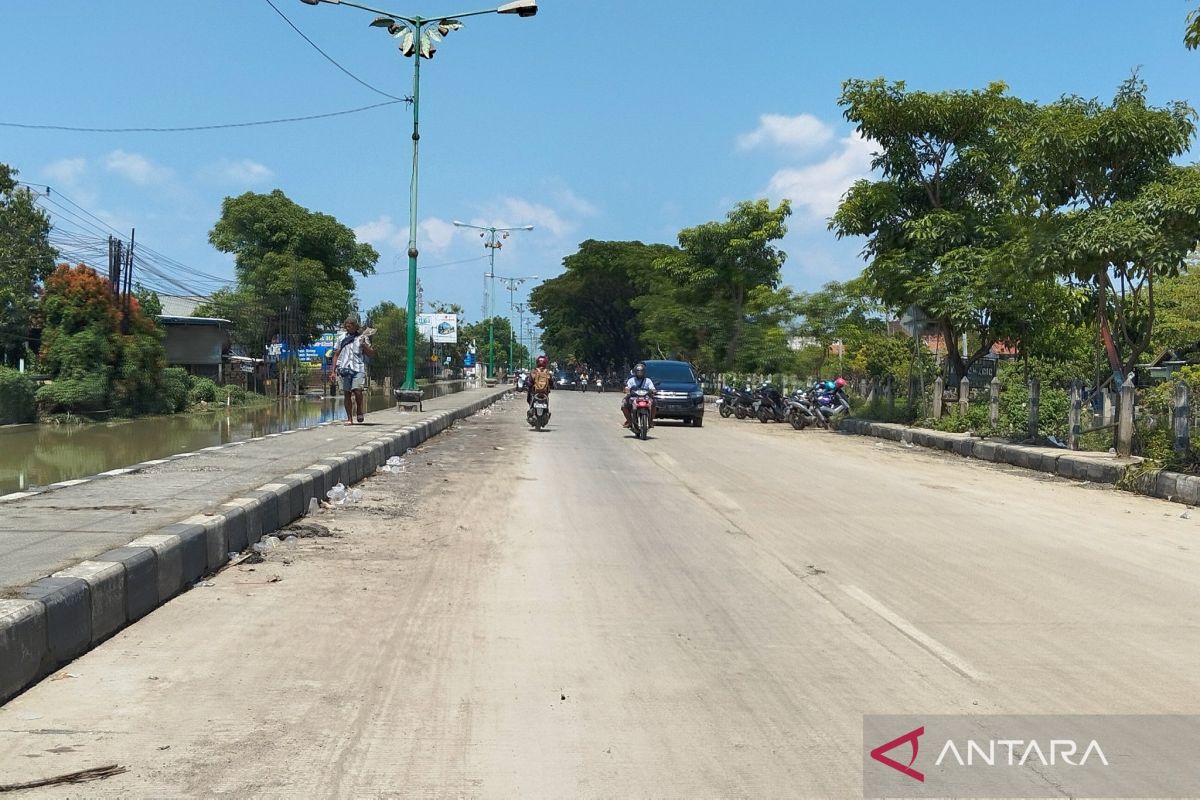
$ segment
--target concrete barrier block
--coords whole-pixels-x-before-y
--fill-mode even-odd
[[[89,588],[91,615],[91,636],[89,644],[93,646],[106,639],[125,625],[127,617],[126,584],[125,571],[121,564],[109,562],[85,561],[55,573],[52,577],[83,580]]]
[[[188,586],[207,573],[209,560],[208,538],[205,526],[185,523],[176,523],[158,531],[159,535],[172,536],[177,538],[180,551],[181,581],[181,588]]]
[[[1174,500],[1178,499],[1179,491],[1177,483],[1177,479],[1184,476],[1177,473],[1163,470],[1154,475],[1152,484],[1147,487],[1149,493],[1156,497]]]
[[[955,440],[953,447],[956,453],[965,457],[973,457],[974,449],[974,441],[967,438]]]
[[[266,535],[280,527],[280,520],[278,497],[274,489],[279,488],[277,484],[268,484],[246,494],[257,502],[258,509],[260,537]],[[252,540],[251,544],[255,544],[257,540]]]
[[[282,481],[287,488],[286,497],[287,508],[285,525],[304,514],[308,497],[313,496],[313,485],[311,476],[301,473],[291,473],[284,476]]]
[[[203,529],[205,541],[205,572],[214,572],[228,562],[228,554],[230,550],[227,539],[227,532],[225,526],[227,519],[223,514],[197,514],[182,521],[182,524],[199,526]]]
[[[142,547],[151,549],[155,553],[157,564],[157,581],[158,597],[156,605],[164,603],[180,591],[184,585],[183,570],[183,550],[181,541],[177,536],[162,534],[151,534],[139,538],[130,543],[130,547]]]
[[[315,497],[320,501],[325,501],[327,492],[334,482],[329,479],[333,470],[327,465],[315,465],[300,471],[311,479],[311,497]],[[305,499],[305,513],[307,512],[308,498]]]
[[[1177,480],[1177,487],[1179,491],[1179,499],[1183,502],[1189,505],[1200,505],[1200,477],[1194,476],[1184,476]]]
[[[996,448],[996,443],[984,441],[974,441],[972,449],[972,454],[975,458],[991,462],[995,460]]]
[[[249,546],[248,532],[250,512],[248,507],[253,501],[247,498],[237,498],[221,505],[221,515],[226,519],[223,525],[228,552],[240,552]]]
[[[4,654],[0,661],[0,705],[10,699],[43,674],[48,668],[49,657],[46,608],[39,602],[21,599],[0,599],[0,654]]]
[[[45,608],[47,637],[50,659],[49,669],[74,659],[86,652],[92,640],[92,616],[89,586],[86,582],[77,578],[59,577],[46,577],[19,589],[20,598],[41,603]]]
[[[145,616],[159,604],[158,561],[156,552],[153,548],[145,547],[125,546],[108,551],[96,557],[95,561],[119,563],[123,566],[125,574],[126,618],[127,622],[132,622]]]

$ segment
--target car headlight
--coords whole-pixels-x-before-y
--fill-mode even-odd
[[[689,393],[689,397],[692,399],[703,399],[704,395],[703,390],[699,391],[694,391]]]

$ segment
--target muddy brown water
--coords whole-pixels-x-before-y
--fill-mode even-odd
[[[76,479],[154,459],[274,433],[310,427],[325,422],[344,419],[345,413],[340,397],[318,400],[297,399],[250,408],[183,413],[171,416],[149,417],[105,423],[23,425],[0,428],[0,495],[67,480]],[[368,412],[390,408],[391,399],[381,392],[368,395]]]

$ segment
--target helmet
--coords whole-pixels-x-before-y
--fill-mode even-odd
[[[548,366],[548,358],[544,355],[539,355],[536,360],[536,365],[540,368],[544,368]]]
[[[646,372],[646,368],[644,362],[639,362],[633,367],[633,372],[634,376],[640,379],[645,377]]]
[[[837,386],[834,381],[830,380],[824,381],[823,387],[827,390],[833,390],[837,388]]]
[[[840,389],[847,385],[847,381],[842,377],[838,377],[834,382],[836,388]]]

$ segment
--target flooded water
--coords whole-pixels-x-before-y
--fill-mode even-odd
[[[153,459],[278,432],[309,427],[324,422],[344,419],[345,413],[340,397],[321,400],[299,399],[250,408],[196,412],[115,422],[74,425],[29,425],[0,428],[0,495],[57,482],[79,478]],[[369,412],[385,409],[393,404],[387,394],[375,393],[367,396]]]

